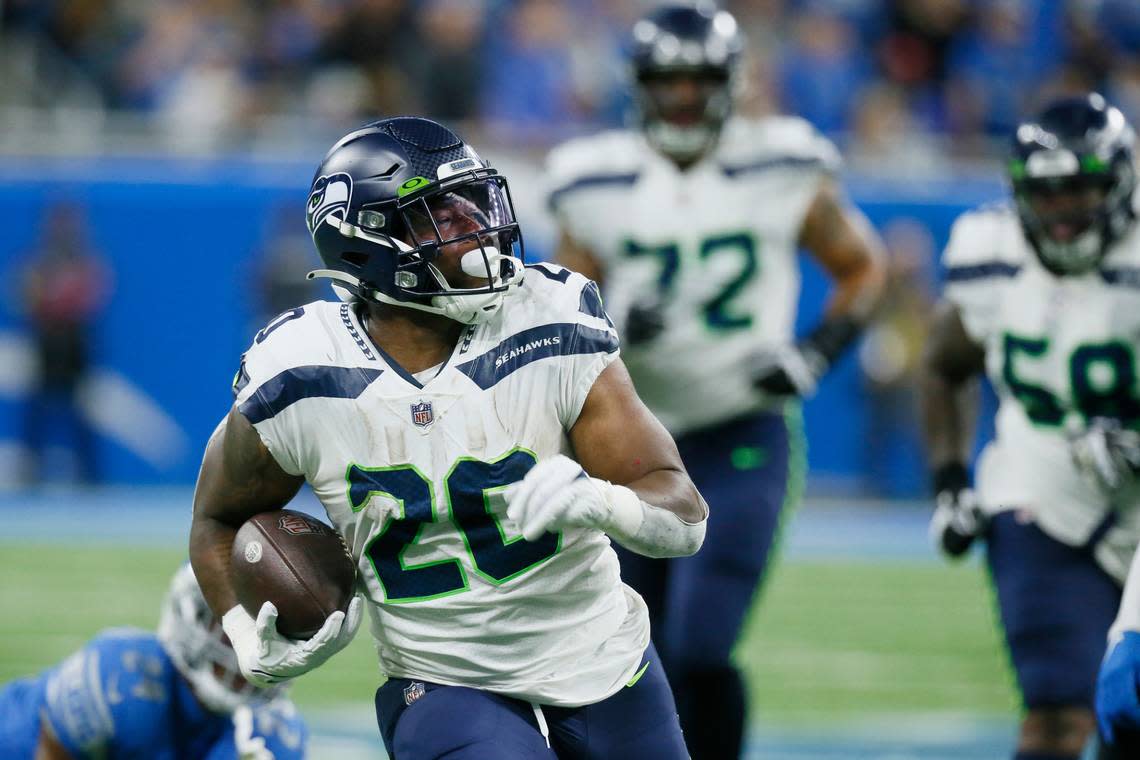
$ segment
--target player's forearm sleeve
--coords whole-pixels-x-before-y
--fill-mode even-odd
[[[700,549],[705,536],[707,519],[696,523],[688,523],[672,512],[646,503],[633,491],[627,487],[594,480],[604,490],[611,507],[611,518],[605,528],[606,533],[627,549],[641,555],[653,558],[690,556]]]
[[[1137,551],[1134,555],[1123,593],[1118,615],[1109,632],[1109,648],[1122,638],[1125,631],[1131,630],[1140,631],[1140,551]]]

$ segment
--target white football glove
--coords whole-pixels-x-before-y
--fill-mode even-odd
[[[356,595],[350,603],[346,613],[338,610],[329,615],[321,629],[308,640],[298,641],[283,636],[276,631],[277,608],[270,602],[264,602],[255,621],[239,603],[222,617],[223,628],[235,651],[242,674],[254,686],[264,687],[290,679],[316,668],[350,643],[362,619],[362,599]]]
[[[986,518],[971,487],[955,490],[943,490],[936,495],[936,506],[928,528],[929,538],[934,547],[949,558],[956,559],[965,554],[975,539],[985,531]]]
[[[555,531],[568,527],[589,527],[608,530],[614,519],[614,505],[605,490],[608,483],[591,478],[575,460],[560,454],[538,463],[528,471],[525,477],[507,488],[504,495],[508,505],[507,516],[518,525],[525,539],[532,542],[548,531]]]
[[[1086,430],[1071,433],[1069,439],[1070,453],[1077,468],[1092,482],[1105,491],[1115,491],[1131,482],[1140,468],[1140,433],[1123,427],[1118,419],[1099,417],[1090,420]]]
[[[827,360],[816,351],[791,345],[765,347],[750,358],[750,368],[754,388],[772,397],[783,398],[797,397],[808,398],[814,394],[819,380],[827,370]]]
[[[263,737],[253,735],[254,723],[252,709],[247,705],[241,705],[233,712],[234,739],[238,760],[275,760],[274,754],[267,748]]]

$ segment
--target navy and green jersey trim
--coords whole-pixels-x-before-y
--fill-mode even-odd
[[[603,303],[599,288],[595,282],[591,280],[583,287],[580,295],[578,312],[603,320],[612,327],[613,324],[604,309]]]
[[[513,335],[502,341],[494,348],[467,362],[456,365],[456,369],[469,377],[481,388],[487,390],[512,373],[533,362],[547,357],[600,353],[611,353],[619,349],[618,337],[612,331],[588,327],[580,324],[566,323],[557,323],[532,328]]]
[[[597,188],[609,186],[626,187],[635,184],[641,175],[637,172],[630,173],[586,175],[578,178],[555,189],[548,195],[547,206],[550,211],[555,211],[562,198],[573,192],[589,188]]]
[[[747,163],[735,165],[722,165],[721,169],[725,176],[731,179],[747,174],[756,173],[777,169],[800,168],[828,168],[827,164],[823,158],[815,156],[779,156]]]
[[[374,381],[382,374],[383,370],[366,368],[307,365],[293,368],[283,371],[259,386],[250,397],[239,405],[239,410],[253,425],[272,418],[296,402],[310,398],[329,398],[356,399]]]
[[[1117,268],[1104,269],[1100,270],[1100,275],[1105,284],[1133,288],[1140,288],[1140,267],[1115,267]]]
[[[529,271],[534,271],[549,280],[565,284],[572,273],[571,270],[560,267],[553,267],[550,265],[539,261],[538,263],[526,265],[525,269]]]
[[[947,267],[945,271],[945,280],[950,283],[972,281],[983,279],[1006,278],[1012,278],[1020,272],[1021,266],[999,261],[988,261],[975,264]]]

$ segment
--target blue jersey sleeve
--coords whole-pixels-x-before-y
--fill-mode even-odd
[[[170,714],[172,665],[152,634],[124,629],[102,633],[48,674],[43,717],[63,747],[75,758],[127,754],[133,751],[150,750],[152,757],[162,757],[162,746],[170,742],[166,717]]]

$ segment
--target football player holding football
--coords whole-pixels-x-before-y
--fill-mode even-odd
[[[755,121],[730,117],[740,85],[744,41],[733,16],[708,2],[663,5],[632,28],[631,63],[639,127],[576,139],[556,148],[548,157],[549,204],[561,231],[557,261],[599,283],[623,340],[625,361],[640,395],[676,438],[683,460],[716,516],[700,555],[666,562],[622,552],[622,574],[648,601],[655,638],[674,687],[688,745],[695,759],[738,757],[745,719],[745,687],[729,656],[760,585],[781,517],[792,510],[802,491],[806,460],[798,400],[811,396],[822,376],[859,334],[881,291],[884,275],[880,243],[862,216],[845,202],[835,177],[840,159],[833,145],[802,119],[779,117]],[[804,247],[830,277],[834,286],[824,318],[798,341],[793,334],[800,281],[797,253]]]
[[[1025,708],[1015,758],[1077,758],[1094,728],[1094,683],[1130,560],[1140,536],[1140,491],[1134,475],[1140,464],[1140,400],[1135,356],[1140,338],[1140,238],[1135,221],[1134,133],[1122,113],[1097,94],[1056,101],[1015,129],[1008,168],[1014,202],[971,210],[956,221],[944,257],[946,292],[936,311],[924,362],[922,403],[937,503],[930,530],[935,544],[950,556],[962,556],[976,537],[984,541],[1005,635]],[[976,463],[972,486],[968,469],[976,407],[972,380],[984,372],[999,393],[996,432]]]
[[[524,266],[522,241],[506,180],[452,131],[427,119],[400,116],[368,124],[337,141],[315,172],[306,219],[324,266],[312,275],[330,278],[343,302],[315,302],[283,313],[257,335],[236,376],[236,403],[207,447],[197,489],[191,539],[191,559],[249,678],[259,683],[279,682],[315,668],[348,643],[361,618],[360,596],[307,641],[292,641],[276,633],[272,604],[253,617],[237,604],[227,570],[235,531],[249,515],[282,507],[307,481],[353,553],[382,671],[388,679],[376,694],[377,720],[389,755],[402,760],[514,758],[685,758],[686,754],[670,689],[651,642],[646,604],[621,579],[611,540],[647,556],[690,556],[703,542],[707,507],[683,468],[672,438],[639,400],[618,355],[618,339],[592,281],[559,266]]]

